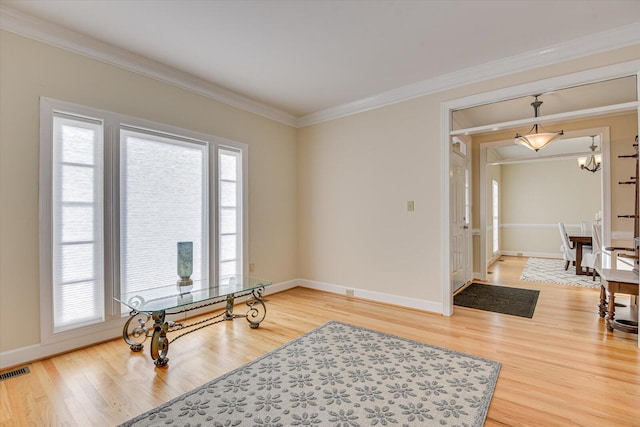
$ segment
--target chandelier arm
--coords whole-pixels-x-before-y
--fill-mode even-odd
[[[539,124],[539,128],[544,132],[553,133],[557,133],[561,135],[565,135],[564,134],[563,130],[557,131],[550,131],[545,129],[542,125],[543,124]],[[536,124],[536,129],[537,131],[538,124]]]
[[[584,165],[580,165],[581,169],[594,173],[601,169],[601,163],[597,162],[594,155],[592,155],[589,159],[589,161]]]
[[[581,169],[594,173],[601,169],[601,159],[599,162],[596,156],[595,151],[597,147],[595,144],[595,135],[591,135],[592,141],[591,145],[589,147],[592,152],[591,156],[590,156],[588,161],[584,164],[579,164]],[[581,158],[586,160],[586,157]],[[578,162],[580,163],[580,158]]]

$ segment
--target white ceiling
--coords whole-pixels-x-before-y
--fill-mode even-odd
[[[0,0],[3,6],[56,24],[229,90],[262,104],[298,117],[358,101],[392,90],[526,52],[549,52],[568,41],[627,26],[640,24],[640,1],[631,0],[553,1],[528,0],[422,1],[359,1],[221,0],[144,1],[94,0]]]
[[[545,116],[632,102],[637,100],[637,88],[636,75],[625,77],[541,93],[538,99],[543,102],[539,109],[540,116]],[[534,117],[534,110],[531,104],[534,100],[534,96],[528,96],[477,106],[453,112],[454,124],[454,130],[464,129]],[[503,125],[501,129],[507,129]],[[518,125],[513,128],[522,126]]]

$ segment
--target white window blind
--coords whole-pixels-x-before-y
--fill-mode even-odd
[[[241,151],[220,147],[218,151],[219,197],[218,205],[219,219],[218,237],[219,243],[219,261],[218,276],[242,274],[242,262],[241,258],[242,248],[241,228],[242,220],[241,215],[242,211],[241,176]]]
[[[121,316],[130,310],[114,300],[123,294],[161,286],[175,286],[177,279],[177,242],[193,242],[193,288],[201,287],[204,281],[222,275],[243,273],[246,269],[247,233],[246,207],[247,193],[246,165],[248,149],[246,145],[217,137],[53,99],[40,98],[40,204],[41,208],[40,237],[40,268],[41,334],[43,343],[73,340],[74,345],[90,344],[96,335],[122,325]]]
[[[80,325],[98,322],[104,320],[103,290],[104,286],[103,239],[103,142],[102,122],[90,119],[55,113],[53,118],[52,171],[52,273],[53,307],[53,331],[59,331]]]
[[[193,242],[193,273],[191,277],[196,288],[201,284],[197,281],[208,278],[207,201],[207,148],[205,144],[137,130],[122,129],[120,155],[120,289],[122,293],[174,284],[177,279],[177,242]]]

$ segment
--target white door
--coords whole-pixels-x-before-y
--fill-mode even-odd
[[[450,210],[451,250],[450,257],[452,289],[453,293],[472,279],[472,267],[470,217],[470,173],[467,163],[467,146],[462,140],[457,140],[455,144],[452,143],[450,173]]]

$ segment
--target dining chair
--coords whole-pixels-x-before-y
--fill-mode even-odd
[[[592,234],[592,247],[591,252],[584,252],[582,258],[581,267],[587,268],[588,273],[590,268],[592,271],[593,280],[595,281],[595,277],[600,274],[600,270],[602,266],[602,230],[600,225],[596,223],[592,223],[591,236]]]
[[[565,261],[565,270],[568,270],[569,264],[575,263],[576,259],[576,250],[570,243],[566,229],[563,222],[558,223],[562,244],[560,248],[562,254]]]
[[[581,221],[581,233],[584,235],[592,235],[592,233],[593,225],[596,223],[589,221]]]

